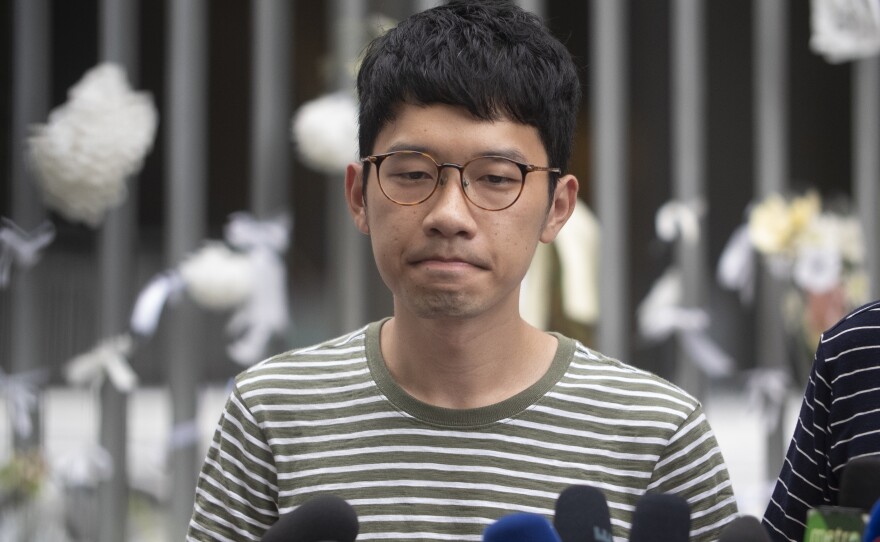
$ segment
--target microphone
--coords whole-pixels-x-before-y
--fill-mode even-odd
[[[684,498],[677,495],[665,493],[646,493],[637,501],[632,520],[632,525],[629,542],[689,542],[690,522],[690,506]]]
[[[863,542],[880,542],[880,499],[879,499],[872,508],[869,517],[863,536]]]
[[[609,509],[603,493],[595,487],[584,485],[573,485],[562,491],[557,499],[553,524],[562,542],[612,542],[612,535]]]
[[[841,540],[862,540],[869,520],[868,514],[880,496],[880,456],[866,456],[853,459],[844,465],[841,475],[837,506],[824,505],[808,510],[804,540],[820,540],[815,537],[836,537]]]
[[[521,512],[510,514],[499,519],[487,527],[483,532],[482,542],[562,542],[548,519],[538,514]]]
[[[737,517],[723,529],[719,537],[718,542],[771,542],[770,536],[759,520],[753,516],[746,515]]]
[[[865,514],[869,513],[880,496],[880,456],[865,456],[853,459],[846,464],[843,469],[838,499],[838,505],[842,507],[856,508],[861,509]]]
[[[259,542],[354,542],[359,532],[359,524],[357,516],[353,508],[345,500],[333,495],[322,495],[309,500],[283,516],[264,533]]]

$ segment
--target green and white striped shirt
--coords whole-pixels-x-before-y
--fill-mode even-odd
[[[486,526],[512,512],[534,512],[552,519],[557,496],[569,485],[586,484],[602,489],[608,501],[615,541],[627,541],[635,503],[646,490],[679,494],[690,502],[692,513],[692,541],[713,541],[738,510],[720,449],[697,399],[657,376],[603,356],[562,335],[551,367],[540,381],[514,397],[487,407],[463,410],[438,408],[416,400],[395,384],[384,363],[379,346],[380,321],[350,334],[309,348],[284,353],[257,364],[238,376],[221,418],[199,478],[187,541],[256,541],[279,517],[316,495],[331,493],[348,501],[358,513],[361,540],[432,540],[479,541]]]

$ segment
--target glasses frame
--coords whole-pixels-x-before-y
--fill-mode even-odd
[[[514,205],[521,196],[528,172],[546,172],[561,175],[562,171],[558,168],[523,163],[504,156],[490,155],[476,157],[462,164],[458,164],[449,162],[439,163],[430,155],[421,151],[409,150],[400,150],[390,152],[363,157],[359,160],[365,164],[374,164],[376,169],[377,183],[381,191],[386,198],[396,204],[404,206],[413,206],[418,205],[430,199],[436,191],[441,182],[442,169],[449,167],[459,171],[459,184],[466,199],[472,204],[481,209],[489,211],[502,211]],[[470,163],[483,158],[492,158],[506,160],[518,166],[522,175],[522,180],[518,193],[511,203],[503,207],[495,209],[485,207],[473,201],[467,193],[463,171]],[[438,174],[431,192],[424,198],[416,202],[401,202],[389,197],[381,183],[380,170],[381,164],[386,158],[399,154],[413,154],[427,157],[437,168]]]

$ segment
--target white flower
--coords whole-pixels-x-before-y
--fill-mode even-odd
[[[846,217],[841,217],[839,223],[839,237],[838,242],[842,256],[845,261],[859,266],[865,262],[865,251],[864,240],[860,221],[856,217],[848,216]]]
[[[195,302],[207,309],[224,310],[235,307],[247,300],[253,290],[255,280],[250,260],[246,255],[237,253],[231,250],[221,242],[207,242],[201,249],[184,260],[179,266],[180,273],[186,285],[186,290]]]
[[[826,245],[805,246],[799,251],[793,269],[793,281],[802,289],[815,293],[823,293],[829,291],[840,284],[841,279],[842,263],[839,252],[835,247]]]
[[[349,92],[338,92],[323,96],[302,105],[292,119],[292,139],[301,158],[308,167],[329,175],[337,175],[344,171],[348,164],[357,160],[357,130],[358,114],[356,102]]]
[[[37,174],[37,182],[46,205],[70,220],[83,222],[93,227],[99,225],[108,210],[120,204],[127,195],[125,180],[140,169],[144,157],[152,146],[158,121],[156,110],[150,94],[131,91],[121,67],[106,62],[90,70],[68,93],[68,102],[50,112],[48,124],[33,126],[33,134],[29,139],[29,155]]]

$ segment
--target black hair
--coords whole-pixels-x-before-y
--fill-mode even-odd
[[[446,4],[412,15],[368,45],[357,76],[357,88],[359,99],[359,145],[361,156],[371,155],[379,131],[394,119],[397,108],[404,103],[423,105],[439,103],[464,107],[478,119],[494,120],[504,117],[536,128],[547,152],[550,166],[565,170],[569,161],[581,94],[577,70],[570,53],[562,43],[552,35],[537,16],[507,1],[489,0],[452,0]],[[558,178],[551,174],[551,192]]]

